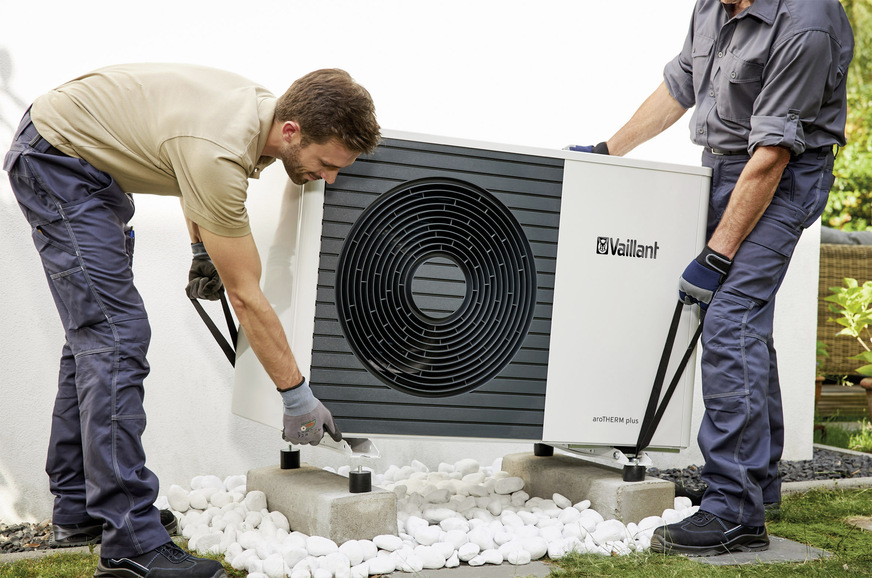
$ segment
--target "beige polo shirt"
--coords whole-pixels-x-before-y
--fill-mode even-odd
[[[66,154],[80,158],[112,176],[125,192],[182,196],[187,218],[215,234],[226,236],[243,236],[250,232],[245,203],[249,178],[258,178],[261,170],[273,162],[274,158],[261,156],[273,120],[276,97],[264,88],[234,73],[200,66],[177,64],[128,64],[103,68],[80,77],[41,96],[32,105],[31,118],[38,131],[47,141]]]

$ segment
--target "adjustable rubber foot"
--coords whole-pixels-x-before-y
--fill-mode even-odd
[[[371,474],[369,471],[358,470],[349,472],[349,493],[363,493],[371,491]]]
[[[637,482],[645,480],[646,472],[646,466],[629,464],[623,466],[622,476],[622,480],[626,482]]]
[[[280,469],[298,469],[300,466],[300,451],[289,447],[289,449],[283,450],[281,451],[280,460]]]
[[[534,455],[544,457],[553,456],[554,452],[554,448],[549,445],[541,443],[534,443]]]

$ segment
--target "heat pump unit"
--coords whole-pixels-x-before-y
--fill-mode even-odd
[[[558,150],[548,150],[390,132],[374,154],[343,170],[334,184],[289,185],[271,223],[258,233],[268,240],[264,266],[264,292],[276,308],[303,373],[346,435],[499,439],[585,446],[632,446],[636,442],[676,302],[678,276],[703,247],[709,183],[709,170]],[[232,410],[239,415],[280,429],[282,407],[273,386],[241,335],[238,350]],[[660,448],[680,448],[688,446],[694,374],[692,363],[681,379],[650,446]],[[689,342],[697,324],[696,312],[687,307],[680,320],[676,342]],[[682,350],[678,347],[669,365],[675,368]]]

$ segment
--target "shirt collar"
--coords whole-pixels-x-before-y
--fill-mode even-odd
[[[781,0],[755,0],[749,8],[742,13],[736,18],[754,17],[765,22],[768,26],[774,23]]]
[[[264,98],[259,104],[258,109],[258,114],[260,122],[260,131],[258,139],[256,151],[258,159],[252,172],[248,178],[259,178],[261,171],[276,160],[274,157],[263,156],[262,152],[265,148],[268,136],[273,123],[276,105],[276,97]]]

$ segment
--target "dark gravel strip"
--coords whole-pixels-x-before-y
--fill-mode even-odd
[[[779,465],[779,471],[783,482],[791,482],[872,477],[872,455],[855,455],[814,447],[812,460],[792,461],[782,461]],[[676,483],[676,495],[687,495],[694,503],[698,503],[698,499],[707,486],[701,479],[702,466],[693,465],[683,469],[665,469],[651,468],[647,470],[649,476],[657,477]]]

